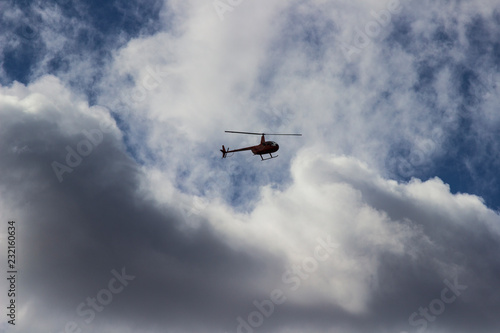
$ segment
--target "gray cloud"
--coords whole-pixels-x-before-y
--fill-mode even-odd
[[[140,190],[141,171],[132,159],[125,154],[116,132],[105,134],[102,143],[70,173],[64,174],[64,181],[59,183],[51,167],[53,160],[64,162],[67,145],[74,147],[85,137],[80,134],[67,134],[61,124],[73,125],[74,117],[79,119],[77,127],[92,129],[100,125],[89,116],[65,116],[57,113],[47,105],[34,105],[36,116],[17,106],[1,112],[8,121],[2,123],[2,170],[11,170],[2,174],[2,199],[14,203],[20,215],[19,222],[24,233],[20,242],[23,254],[22,287],[27,301],[32,302],[54,314],[63,313],[78,322],[75,310],[80,301],[102,289],[109,277],[111,269],[126,267],[126,271],[138,277],[123,296],[120,316],[124,319],[149,318],[173,324],[185,321],[189,312],[201,317],[218,317],[232,311],[232,304],[250,295],[242,290],[235,294],[234,288],[259,278],[268,265],[280,264],[276,258],[266,262],[259,261],[259,249],[232,249],[208,226],[183,231],[181,215],[175,202],[165,203],[161,207],[145,198]],[[21,326],[27,332],[34,323],[24,322]],[[39,310],[29,308],[36,319]],[[113,307],[106,311],[113,318]]]

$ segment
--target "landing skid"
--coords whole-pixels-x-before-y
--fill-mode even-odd
[[[268,158],[263,158],[263,157],[261,154],[260,156],[262,160],[262,161],[267,160],[268,160],[278,157],[279,155],[274,156],[270,153],[268,154],[272,157]]]

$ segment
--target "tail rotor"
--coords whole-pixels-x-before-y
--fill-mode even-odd
[[[222,149],[220,150],[222,153],[222,158],[226,158],[227,152],[224,146],[225,145],[222,145]]]

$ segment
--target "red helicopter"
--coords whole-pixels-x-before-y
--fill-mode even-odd
[[[254,155],[260,155],[262,161],[267,160],[278,157],[278,155],[274,156],[271,154],[279,150],[279,146],[276,142],[272,141],[265,141],[265,135],[302,136],[302,134],[272,134],[247,132],[229,131],[224,131],[227,133],[233,133],[255,135],[261,135],[261,141],[259,145],[252,146],[233,150],[225,149],[224,145],[222,145],[222,149],[220,151],[223,153],[222,158],[226,158],[226,154],[242,151],[251,150]],[[263,158],[263,154],[268,154],[272,157],[268,158]]]

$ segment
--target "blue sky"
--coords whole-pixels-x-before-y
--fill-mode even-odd
[[[332,1],[314,0],[274,1],[95,1],[57,0],[49,1],[0,1],[0,151],[3,174],[0,178],[0,214],[3,220],[15,218],[22,224],[19,243],[21,268],[18,326],[2,322],[5,332],[60,331],[72,321],[84,332],[348,332],[498,332],[499,262],[495,255],[500,247],[499,131],[500,49],[500,8],[495,1]],[[223,130],[302,133],[303,137],[265,137],[280,144],[279,158],[264,162],[246,151],[221,160],[220,146],[235,148],[258,144],[260,137],[226,134]],[[135,278],[90,320],[76,310],[83,301],[109,289],[109,280],[123,267]],[[274,290],[283,291],[286,301],[276,301],[269,317],[262,308]],[[420,312],[428,308],[434,319]]]

